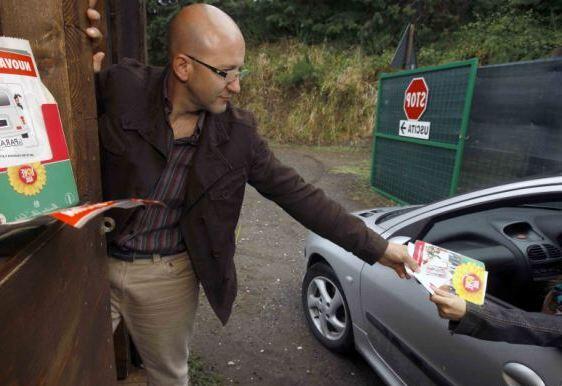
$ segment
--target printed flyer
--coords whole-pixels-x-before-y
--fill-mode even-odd
[[[485,269],[485,265],[479,261],[452,251],[421,241],[416,241],[414,245],[413,243],[408,244],[408,252],[420,267],[420,272],[416,273],[409,270],[409,274],[413,275],[432,295],[431,285],[437,287],[446,286],[453,289],[457,295],[467,301],[480,305],[484,303],[486,291],[488,273]]]
[[[48,215],[59,220],[75,228],[81,228],[98,215],[110,209],[116,208],[129,209],[139,206],[154,205],[165,205],[159,201],[140,199],[126,199],[122,200],[116,200],[93,204],[87,204],[62,210]]]
[[[52,158],[52,154],[42,113],[41,106],[48,102],[48,96],[44,96],[43,89],[31,50],[28,42],[19,39],[0,37],[0,168],[4,168],[29,163],[45,161]]]
[[[114,208],[129,209],[140,206],[157,205],[165,206],[165,204],[159,201],[132,198],[132,199],[115,200],[91,204],[85,204],[56,211],[34,217],[5,224],[0,224],[0,240],[21,230],[34,228],[54,222],[56,220],[60,221],[74,228],[80,229],[90,221],[100,214],[106,211]]]
[[[43,85],[28,41],[14,38],[0,37],[0,224],[4,224],[29,219],[35,217],[77,204],[79,199],[57,105],[50,93]]]

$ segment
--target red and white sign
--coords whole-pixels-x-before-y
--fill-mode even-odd
[[[14,53],[15,52],[0,51],[0,73],[15,75],[22,75],[26,76],[37,77],[37,75],[31,56]]]
[[[429,90],[424,78],[422,77],[412,79],[405,91],[405,94],[403,108],[408,120],[412,120],[417,121],[423,115],[427,108],[429,97]]]

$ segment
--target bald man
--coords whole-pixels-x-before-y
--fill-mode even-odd
[[[235,250],[235,232],[247,182],[251,184],[265,197],[275,202],[306,227],[338,244],[370,264],[378,262],[395,270],[400,277],[406,277],[404,264],[417,268],[404,246],[390,244],[314,186],[308,184],[292,169],[280,163],[257,132],[255,119],[249,112],[233,107],[230,99],[239,93],[244,70],[245,43],[241,32],[233,20],[218,8],[198,3],[184,8],[171,21],[169,27],[169,64],[164,68],[147,66],[132,60],[126,60],[99,73],[97,77],[103,193],[105,200],[138,197],[163,201],[167,205],[111,213],[117,226],[108,236],[111,307],[114,329],[122,318],[130,331],[145,365],[150,385],[186,385],[188,381],[188,348],[201,284],[214,311],[224,324],[228,320],[237,291],[236,273],[233,258]],[[99,70],[103,54],[95,54],[94,69]],[[97,12],[88,10],[90,20],[99,20]],[[91,37],[100,36],[95,27],[87,31]]]

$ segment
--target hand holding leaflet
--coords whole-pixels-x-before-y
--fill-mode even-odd
[[[485,265],[479,261],[449,250],[421,241],[416,241],[415,244],[411,243],[408,246],[409,253],[420,267],[420,272],[408,272],[413,276],[427,289],[430,294],[434,294],[432,287],[438,287],[447,286],[453,289],[458,296],[467,301],[480,305],[484,303],[486,290],[488,273],[485,269]]]

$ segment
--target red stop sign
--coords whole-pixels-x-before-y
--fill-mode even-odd
[[[429,95],[429,89],[423,77],[412,79],[405,92],[404,103],[404,110],[406,115],[409,120],[418,120],[424,113],[427,107]]]

